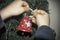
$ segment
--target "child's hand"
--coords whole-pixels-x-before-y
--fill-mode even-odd
[[[14,16],[18,15],[29,10],[29,6],[27,2],[23,1],[18,1],[20,0],[16,1],[10,4],[12,5],[8,6],[8,8],[7,8],[11,15]]]
[[[28,3],[24,1],[18,0],[16,0],[13,2],[5,8],[2,10],[1,11],[1,16],[3,20],[9,17],[19,15],[23,13],[24,12],[28,11],[30,9]]]
[[[42,10],[34,10],[33,14],[36,18],[36,20],[38,27],[43,26],[41,25],[45,25],[49,26],[49,22],[50,22],[48,13]]]

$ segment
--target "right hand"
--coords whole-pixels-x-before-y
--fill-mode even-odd
[[[43,10],[34,10],[33,15],[37,18],[35,19],[39,28],[41,26],[43,25],[47,25],[48,27],[50,22],[48,13]]]

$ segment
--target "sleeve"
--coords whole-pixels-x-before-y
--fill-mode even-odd
[[[1,15],[0,18],[0,29],[4,27],[5,25],[5,24],[1,18]]]
[[[53,30],[49,27],[45,25],[44,25],[39,28],[37,30],[35,34],[35,40],[54,40],[54,35]]]

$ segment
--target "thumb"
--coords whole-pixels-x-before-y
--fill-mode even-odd
[[[23,7],[25,11],[29,11],[30,9],[30,8],[28,3],[24,1],[22,5],[22,7]]]
[[[29,8],[29,4],[28,3],[24,1],[22,5],[22,7],[26,7]]]

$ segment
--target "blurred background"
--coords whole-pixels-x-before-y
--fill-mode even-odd
[[[51,28],[53,28],[55,30],[56,34],[56,40],[60,40],[60,7],[59,3],[60,1],[56,0],[48,0],[49,4],[49,8],[50,16],[51,20],[50,18],[51,22],[50,24]]]

